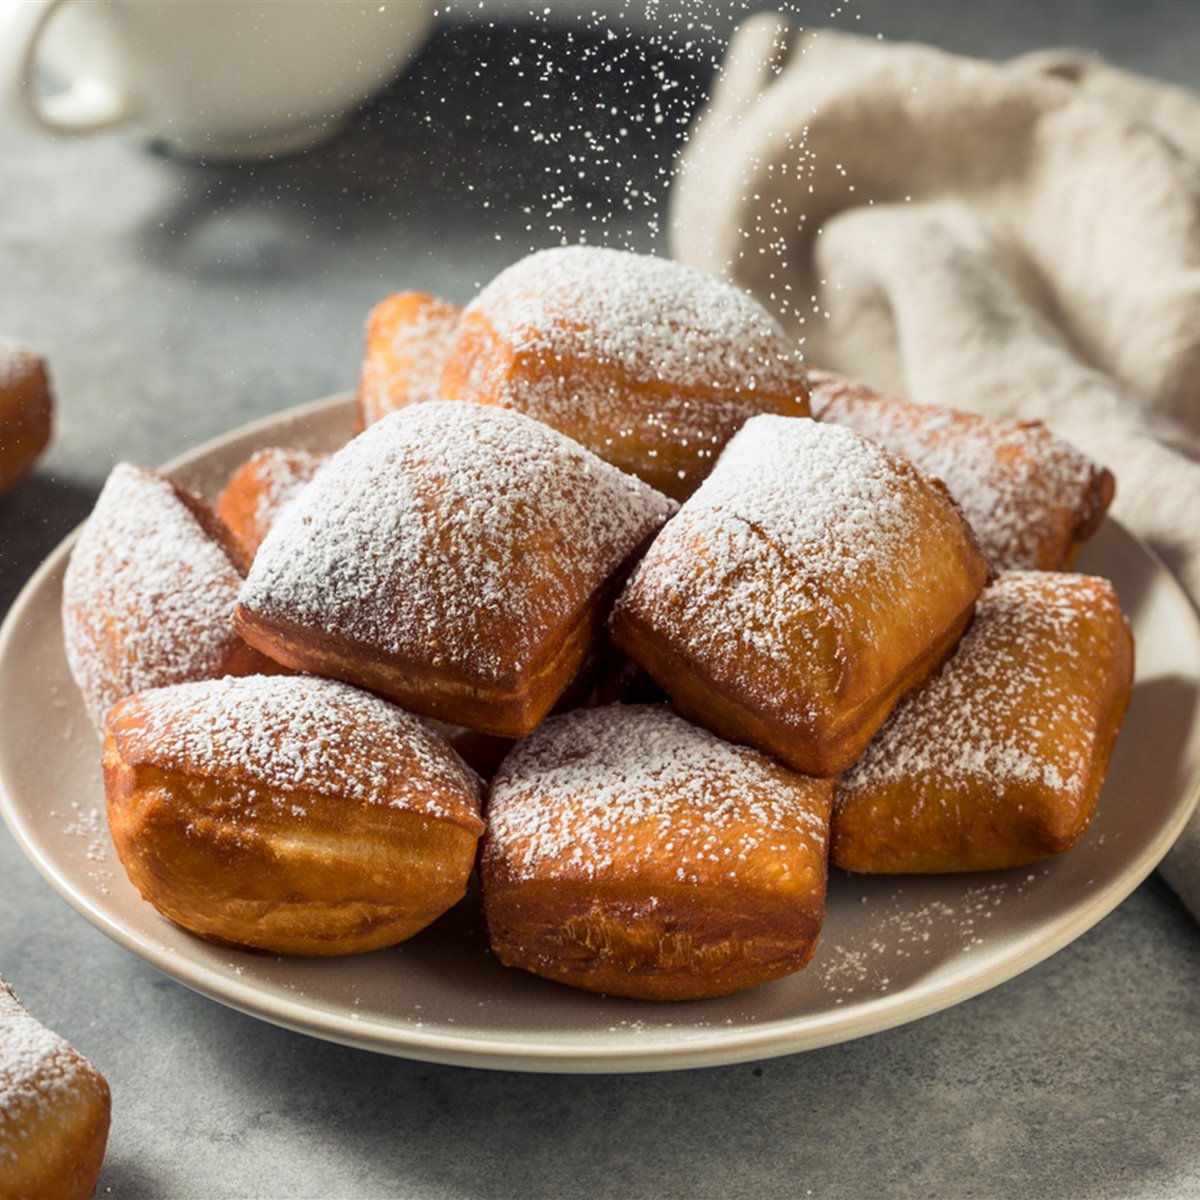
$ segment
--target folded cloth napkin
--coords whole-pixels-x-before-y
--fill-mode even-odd
[[[735,34],[712,96],[681,157],[670,202],[675,257],[748,287],[804,339],[807,360],[917,402],[1043,421],[1112,469],[1117,479],[1116,515],[1161,554],[1194,598],[1200,597],[1200,97],[1117,70],[1080,52],[1051,50],[997,65],[920,46],[885,43],[828,30],[802,33],[777,16],[763,14],[744,23]],[[1164,861],[1162,874],[1200,917],[1200,816]]]

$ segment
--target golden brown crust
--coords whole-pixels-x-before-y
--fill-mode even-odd
[[[831,700],[824,722],[788,721],[786,711],[780,713],[761,705],[748,690],[739,688],[736,676],[722,670],[714,679],[699,660],[678,654],[662,637],[658,627],[624,611],[619,628],[621,644],[667,692],[677,710],[690,719],[721,732],[726,737],[761,748],[798,770],[817,775],[832,775],[848,768],[900,698],[944,662],[971,619],[970,607],[953,620],[930,647],[892,676],[888,684],[860,700],[856,706],[841,707]],[[838,690],[848,694],[850,688],[840,685]]]
[[[1115,477],[1105,468],[1097,466],[1092,470],[1083,496],[1078,506],[1076,523],[1072,532],[1071,543],[1063,564],[1064,569],[1071,564],[1082,542],[1091,537],[1103,523],[1115,495]]]
[[[52,434],[53,400],[46,362],[26,346],[0,338],[0,495],[29,473],[49,442]]]
[[[457,305],[430,294],[407,291],[388,296],[373,308],[368,318],[364,359],[357,397],[359,431],[390,413],[411,404],[440,398],[440,378],[462,311]]]
[[[376,692],[404,708],[449,724],[458,725],[499,738],[517,738],[532,733],[573,679],[601,631],[614,589],[610,580],[580,611],[567,617],[543,647],[538,659],[527,658],[520,670],[500,679],[482,678],[469,661],[435,664],[428,657],[381,654],[376,643],[344,633],[330,633],[279,617],[267,617],[242,604],[236,610],[235,625],[242,638],[283,666],[349,682]]]
[[[493,783],[480,871],[492,947],[502,962],[584,990],[654,1000],[679,1000],[727,994],[799,970],[811,959],[824,916],[828,817],[834,783],[798,775],[756,751],[730,745],[659,706],[612,706],[553,717],[511,753]]]
[[[811,370],[808,377],[813,415],[817,420],[849,427],[907,458],[925,473],[942,479],[965,512],[995,570],[1064,570],[1070,565],[1081,542],[1092,535],[1103,520],[1115,492],[1113,475],[1036,421],[1015,421],[907,403],[828,372]]]
[[[808,416],[805,376],[796,347],[758,304],[728,285],[666,260],[583,247],[573,247],[530,256],[503,273],[463,312],[442,378],[442,396],[517,409],[558,429],[622,470],[636,475],[666,495],[680,499],[692,493],[707,474],[724,444],[749,417],[765,411],[788,416]]]
[[[1083,836],[1092,818],[1117,732],[1130,698],[1133,668],[1132,636],[1110,583],[1094,577],[1039,572],[1004,574],[980,599],[974,624],[940,672],[904,699],[858,763],[848,771],[838,792],[833,823],[832,862],[843,869],[871,873],[931,873],[986,870],[1022,865],[1070,849]]]
[[[677,708],[724,736],[752,743],[808,774],[836,774],[856,759],[902,693],[935,669],[961,635],[988,569],[971,533],[941,487],[851,432],[809,422],[757,417],[734,439],[709,480],[665,527],[640,565],[613,613],[613,639],[666,689]]]
[[[805,882],[810,898],[807,902],[724,887],[712,888],[656,883],[651,907],[644,887],[619,881],[609,884],[554,882],[525,884],[509,889],[495,877],[488,886],[488,914],[493,950],[502,963],[584,991],[644,1000],[679,1001],[727,995],[797,972],[812,960],[824,918],[824,877],[814,872]]]
[[[232,537],[235,554],[244,574],[267,533],[282,510],[313,477],[327,459],[329,455],[290,448],[270,447],[257,452],[234,472],[215,503],[214,511]]]
[[[596,641],[612,595],[623,580],[629,563],[673,508],[671,502],[528,417],[483,406],[432,402],[407,408],[372,426],[335,457],[278,523],[259,551],[237,610],[236,625],[246,640],[284,664],[357,683],[427,716],[499,736],[522,736],[536,727],[571,681]]]
[[[111,1098],[107,1082],[89,1061],[27,1013],[4,981],[0,979],[0,1200],[85,1200],[92,1195],[105,1153],[111,1114]]]
[[[205,939],[286,954],[325,956],[364,952],[400,942],[426,926],[463,896],[483,826],[478,814],[478,783],[461,761],[425,724],[378,699],[332,681],[295,676],[219,680],[141,693],[118,704],[108,718],[103,761],[110,830],[119,856],[133,884],[162,914]]]

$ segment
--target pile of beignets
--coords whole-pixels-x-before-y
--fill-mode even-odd
[[[1113,477],[1041,426],[917,408],[808,368],[771,315],[741,291],[669,260],[573,246],[536,253],[504,271],[465,308],[411,291],[385,299],[370,316],[358,403],[359,434],[333,455],[265,448],[238,469],[214,507],[152,470],[117,466],[78,541],[64,579],[63,620],[69,663],[104,742],[103,765],[112,840],[134,886],[168,918],[203,938],[282,954],[335,955],[387,947],[415,934],[460,900],[477,870],[492,948],[502,963],[587,990],[656,1000],[719,996],[799,970],[812,958],[822,926],[829,865],[857,872],[960,872],[1022,865],[1073,846],[1089,825],[1132,684],[1132,636],[1110,582],[1068,572],[1077,544],[1097,528],[1112,497]]]

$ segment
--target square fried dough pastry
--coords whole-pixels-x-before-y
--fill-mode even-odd
[[[1070,566],[1080,543],[1098,529],[1113,498],[1114,476],[1038,422],[1008,420],[902,402],[828,372],[812,371],[808,376],[813,417],[820,421],[849,427],[913,462],[921,471],[944,481],[977,535],[994,570],[1065,570]]]
[[[979,598],[974,621],[957,650],[940,671],[902,701],[860,761],[846,773],[838,791],[833,824],[832,862],[839,867],[863,873],[930,873],[984,870],[1022,865],[1067,850],[1079,841],[1091,821],[1112,748],[1130,696],[1133,666],[1133,638],[1109,581],[1082,575],[1032,572],[1005,574]]]
[[[278,666],[245,643],[235,632],[233,618],[242,578],[239,552],[228,530],[201,499],[153,470],[122,463],[113,469],[72,551],[64,577],[62,613],[66,658],[94,725],[100,730],[109,707],[134,691],[192,680],[279,670]]]
[[[664,706],[613,706],[553,716],[507,757],[492,785],[480,868],[485,910],[494,951],[503,963],[585,990],[645,999],[678,1000],[726,994],[800,970],[812,957],[824,918],[828,822],[833,782],[796,774],[758,751],[730,744],[684,721]]]
[[[501,736],[523,736],[537,726],[570,681],[600,632],[609,603],[636,554],[675,506],[641,481],[612,467],[549,427],[513,411],[464,403],[432,402],[408,407],[377,421],[338,453],[280,518],[260,548],[241,594],[236,623],[245,639],[284,664],[359,684],[427,716]]]
[[[215,513],[222,520],[239,547],[243,559],[248,565],[278,516],[305,487],[328,458],[328,454],[283,447],[267,447],[256,452],[234,472],[215,503]]]
[[[413,404],[441,398],[441,376],[458,327],[461,311],[457,305],[430,294],[407,291],[385,297],[372,309],[367,322],[364,357],[357,396],[359,429],[367,427],[388,413]]]
[[[667,495],[681,500],[696,489],[725,443],[750,416],[762,412],[808,416],[805,374],[797,345],[762,306],[744,292],[695,269],[661,258],[602,248],[575,246],[542,251],[524,258],[500,274],[465,309],[447,358],[441,385],[443,397],[515,408],[560,430],[620,469],[633,473]]]
[[[284,954],[326,956],[363,952],[396,944],[422,929],[463,896],[482,830],[478,781],[456,754],[422,721],[381,699],[335,681],[300,675],[202,681],[139,693],[117,704],[108,717],[103,760],[109,825],[118,855],[132,883],[163,915],[202,938]]]
[[[9,987],[0,978],[0,1196],[7,1200],[85,1200],[92,1196],[103,1161],[110,1126],[111,1102],[109,1086],[99,1071],[63,1039],[45,1027],[23,1008]]]
[[[901,695],[938,666],[964,630],[989,569],[969,528],[941,485],[924,477],[910,464],[845,428],[765,415],[752,418],[730,442],[711,476],[662,531],[632,577],[612,616],[613,640],[657,680],[681,712],[725,737],[755,745],[808,774],[836,774],[857,758]]]

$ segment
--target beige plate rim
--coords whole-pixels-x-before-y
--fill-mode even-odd
[[[1007,938],[1000,952],[979,954],[969,965],[940,965],[908,984],[841,1007],[841,1001],[791,1016],[756,1018],[753,998],[740,1008],[746,1019],[691,1023],[689,1004],[630,1008],[630,1002],[583,996],[602,1013],[595,1028],[558,1037],[551,1027],[452,1029],[412,1018],[354,1012],[348,1003],[314,1003],[301,994],[295,1000],[264,984],[267,965],[251,957],[231,967],[203,943],[182,935],[145,906],[131,918],[117,910],[110,892],[99,889],[64,852],[65,840],[38,831],[34,801],[17,777],[12,736],[0,725],[0,812],[21,849],[54,889],[91,923],[123,947],[177,981],[232,1008],[298,1032],[368,1050],[439,1063],[512,1070],[585,1073],[669,1070],[744,1062],[825,1046],[885,1030],[956,1005],[1025,971],[1069,944],[1115,908],[1159,863],[1200,801],[1200,725],[1194,719],[1181,740],[1181,767],[1187,779],[1165,801],[1160,823],[1129,855],[1100,851],[1107,873],[1098,887],[1081,895],[1069,894],[1047,917]],[[342,394],[301,406],[235,429],[169,461],[162,470],[188,479],[220,460],[226,471],[257,445],[284,444],[278,434],[316,429],[314,443],[326,442],[334,425],[349,431],[353,399]],[[1111,520],[1099,536],[1115,561],[1135,564],[1173,626],[1170,634],[1189,645],[1188,686],[1200,697],[1200,621],[1188,598],[1156,555]],[[46,606],[56,602],[61,574],[74,539],[73,532],[54,550],[26,584],[0,628],[0,686],[12,683],[12,666],[31,620],[48,620]],[[568,1003],[556,985],[530,981],[550,993],[531,993],[539,1021]],[[959,877],[954,887],[1008,887],[1018,912],[1025,901],[1016,895],[1025,884],[987,883],[992,877]],[[1134,614],[1140,653],[1156,632],[1141,628]],[[1036,890],[1056,869],[1051,866],[1029,886]],[[38,681],[21,676],[35,702]],[[515,976],[494,964],[487,969]]]

